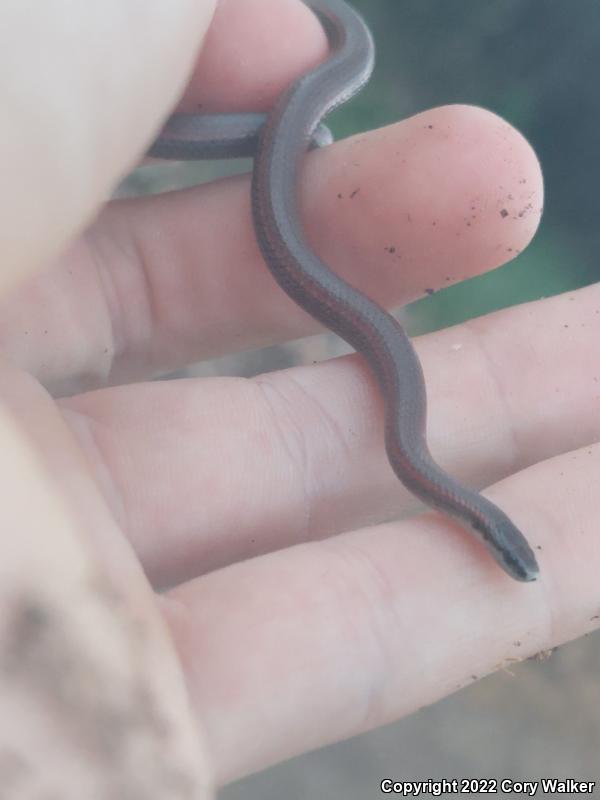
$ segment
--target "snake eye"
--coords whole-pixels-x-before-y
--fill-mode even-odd
[[[486,546],[499,564],[515,579],[527,582],[536,580],[539,570],[535,557],[523,535],[502,511],[494,507],[487,521],[474,516],[469,520],[472,528]]]
[[[484,523],[478,518],[473,518],[471,521],[471,525],[475,532],[481,535],[484,540],[489,541],[491,537],[491,533],[488,526]]]

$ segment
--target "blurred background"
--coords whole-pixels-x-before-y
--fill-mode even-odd
[[[510,263],[489,274],[443,290],[412,305],[408,310],[409,329],[413,335],[449,325],[500,307],[553,294],[597,281],[599,272],[600,234],[595,184],[600,174],[597,148],[600,131],[600,92],[596,83],[600,56],[600,4],[591,0],[353,0],[372,28],[378,51],[377,69],[368,89],[328,119],[337,138],[395,121],[436,105],[469,102],[495,111],[524,133],[538,154],[545,176],[546,204],[541,226],[533,243]],[[281,797],[359,800],[379,796],[379,780],[385,776],[400,779],[468,776],[522,778],[553,776],[592,780],[600,778],[600,637],[595,634],[552,653],[547,659],[520,663],[392,726],[298,758],[222,790],[222,800],[267,800]],[[347,351],[333,336],[224,359],[192,369],[195,375],[228,374],[249,375],[314,358],[325,358]],[[224,165],[181,166],[182,174],[169,179],[192,183],[219,175]],[[130,178],[129,190],[142,191],[154,188],[152,171]],[[227,164],[226,172],[241,167]]]
[[[412,306],[413,333],[442,327],[499,307],[554,294],[597,280],[600,227],[597,223],[596,191],[600,105],[596,70],[600,64],[600,8],[594,0],[459,0],[355,0],[354,5],[368,20],[379,50],[375,77],[364,92],[330,119],[338,139],[356,130],[386,124],[434,106],[452,103],[469,103],[493,110],[521,131],[532,144],[542,164],[547,195],[541,226],[532,244],[510,264],[494,272],[445,290]]]

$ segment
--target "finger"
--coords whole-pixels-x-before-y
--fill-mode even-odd
[[[184,111],[221,112],[266,111],[294,79],[327,57],[328,45],[322,25],[304,3],[297,0],[220,0],[197,61],[179,108]]]
[[[65,0],[53,0],[47,3],[11,2],[3,15],[0,54],[1,73],[10,78],[2,83],[0,99],[4,113],[0,143],[0,240],[3,246],[3,269],[0,279],[1,289],[48,264],[89,220],[142,148],[183,85],[212,14],[215,0],[177,0],[166,4],[157,0],[129,7],[118,0],[93,5]]]
[[[232,566],[174,590],[166,597],[165,610],[188,677],[189,690],[199,717],[203,720],[221,783],[310,749],[389,723],[441,698],[512,661],[523,659],[598,627],[597,563],[600,555],[596,528],[600,505],[594,473],[600,465],[600,449],[596,446],[537,465],[495,487],[489,495],[515,518],[538,548],[542,576],[537,584],[516,584],[491,561],[479,559],[479,548],[431,514],[410,523],[395,523],[293,548]]]
[[[240,178],[193,190],[113,204],[52,275],[27,288],[0,309],[0,334],[12,358],[41,378],[54,392],[141,377],[205,358],[297,337],[317,330],[316,323],[290,301],[267,272],[258,250],[250,219],[248,178]],[[388,307],[407,302],[434,287],[441,287],[499,265],[525,246],[538,225],[542,196],[541,171],[532,150],[518,132],[489,112],[469,107],[445,107],[421,114],[402,123],[351,139],[310,155],[301,176],[302,216],[312,245],[332,269]],[[35,323],[28,338],[23,336],[22,317],[35,309]],[[42,308],[38,301],[41,292],[46,300]]]
[[[325,31],[315,15],[302,0],[222,0],[218,4],[187,88],[177,107],[178,111],[200,113],[260,112],[269,110],[279,96],[298,76],[311,69],[328,56],[328,43]],[[153,158],[157,157],[153,148]]]
[[[413,512],[418,508],[391,471],[383,449],[383,410],[380,395],[362,358],[352,357],[246,380],[224,379],[163,383],[104,390],[65,400],[61,405],[87,453],[152,582],[167,587],[236,560]],[[600,439],[600,417],[597,413],[596,344],[600,335],[599,288],[593,287],[574,294],[521,306],[418,339],[416,345],[424,368],[429,397],[428,439],[435,459],[454,476],[475,487],[486,486],[516,470]]]

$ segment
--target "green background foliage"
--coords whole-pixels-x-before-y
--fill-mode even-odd
[[[511,263],[483,276],[437,292],[412,306],[412,334],[437,328],[508,305],[547,296],[596,281],[600,240],[596,203],[597,144],[600,131],[600,105],[597,77],[600,48],[600,11],[597,0],[426,0],[354,0],[353,5],[363,14],[373,32],[377,47],[377,65],[372,81],[362,93],[328,120],[337,138],[396,121],[433,106],[455,103],[469,103],[491,109],[519,129],[533,145],[541,162],[545,181],[545,207],[540,229],[532,244]]]

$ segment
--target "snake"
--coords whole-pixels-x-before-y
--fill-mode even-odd
[[[374,64],[374,44],[370,31],[361,16],[344,0],[302,0],[318,18],[329,41],[329,58],[291,83],[268,113],[195,114],[177,113],[170,117],[149,151],[150,156],[179,160],[252,156],[251,205],[255,235],[265,263],[276,282],[291,299],[318,322],[341,337],[367,361],[384,398],[384,440],[388,460],[399,481],[422,503],[459,523],[462,528],[475,536],[510,577],[528,583],[539,577],[537,559],[523,534],[509,516],[482,494],[451,476],[433,459],[426,439],[427,397],[423,371],[416,350],[400,322],[377,303],[332,271],[311,247],[304,232],[299,206],[298,178],[308,149],[328,146],[333,138],[321,119],[358,92],[369,80]]]

